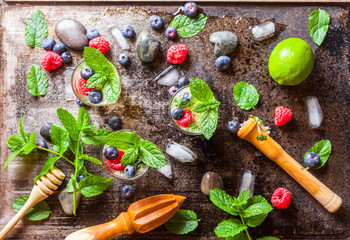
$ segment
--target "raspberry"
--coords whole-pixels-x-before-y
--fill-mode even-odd
[[[122,166],[121,162],[122,156],[123,156],[125,152],[122,150],[118,150],[118,157],[116,159],[112,160],[108,160],[108,162],[111,168],[117,171],[124,171],[125,167]]]
[[[48,71],[52,71],[57,69],[58,68],[62,65],[63,61],[60,55],[52,51],[48,51],[46,52],[45,52],[41,60],[41,64],[42,68]]]
[[[90,91],[96,88],[87,88],[86,86],[87,82],[88,81],[82,78],[80,78],[79,81],[79,91],[84,95],[88,96],[89,94],[89,92],[92,92]]]
[[[288,108],[282,107],[277,107],[275,110],[275,122],[276,126],[282,126],[289,122],[292,118],[292,112]]]
[[[106,54],[108,52],[109,48],[109,43],[107,39],[103,37],[96,37],[89,41],[89,45],[90,47],[98,49],[102,54]]]
[[[274,206],[280,209],[285,209],[290,205],[291,201],[291,195],[289,191],[287,189],[283,188],[280,188],[276,189],[272,196],[272,197],[271,201]]]
[[[167,60],[172,64],[180,64],[184,62],[187,56],[187,49],[186,45],[180,44],[172,46],[171,46],[168,51],[167,56]]]
[[[192,113],[190,110],[184,110],[184,117],[182,119],[178,120],[177,121],[178,124],[183,127],[187,128],[189,125],[189,123],[194,121]]]

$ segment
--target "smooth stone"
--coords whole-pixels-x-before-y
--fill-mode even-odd
[[[222,31],[218,32],[215,32],[210,35],[210,42],[215,43],[214,53],[216,57],[222,56],[223,55],[228,56],[233,53],[233,52],[237,46],[238,42],[238,40],[237,36],[233,33],[229,31]]]
[[[222,177],[218,174],[213,172],[208,172],[204,174],[204,175],[201,182],[201,190],[204,194],[209,195],[210,195],[210,190],[217,188],[222,189],[224,188],[223,181]]]
[[[60,41],[66,45],[68,47],[75,50],[83,50],[85,46],[89,46],[89,40],[86,35],[87,31],[83,24],[73,19],[72,19],[66,18],[68,19],[63,19],[56,24],[55,28],[55,32]]]
[[[142,32],[138,38],[136,44],[136,48],[137,54],[142,63],[149,63],[153,62],[159,51],[160,47],[160,43],[158,39],[153,36],[148,32]]]
[[[73,215],[74,201],[73,193],[68,193],[66,192],[66,188],[65,188],[58,194],[58,198],[63,210],[64,211],[66,215]],[[81,194],[77,192],[76,195],[76,208],[78,209],[79,204],[81,199]]]

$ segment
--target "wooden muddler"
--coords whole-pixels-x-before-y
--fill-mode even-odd
[[[250,118],[242,125],[238,132],[238,136],[243,139],[251,143],[263,153],[263,154],[276,163],[281,167],[301,185],[320,203],[330,212],[333,213],[337,211],[341,207],[342,203],[342,199],[332,191],[316,178],[283,150],[283,148],[276,142],[262,129],[258,125],[254,118]],[[265,140],[257,140],[256,137],[261,134],[264,135],[268,138]]]

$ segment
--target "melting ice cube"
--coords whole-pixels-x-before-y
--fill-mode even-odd
[[[254,173],[249,170],[245,170],[243,173],[239,189],[239,193],[247,189],[250,189],[250,196],[251,198],[254,194],[255,177]]]
[[[252,28],[252,32],[253,36],[257,39],[262,38],[274,33],[275,31],[275,24],[273,22],[269,21],[268,21],[261,24],[257,25]]]
[[[165,176],[170,179],[172,178],[172,168],[170,164],[168,162],[167,165],[163,166],[165,167],[160,168],[156,168],[156,172],[157,171]]]
[[[307,112],[308,112],[309,124],[310,124],[312,128],[316,128],[320,126],[322,122],[323,118],[323,113],[320,105],[317,98],[313,96],[310,96],[306,98]]]
[[[167,86],[171,86],[175,85],[178,81],[180,77],[180,74],[178,70],[172,65],[166,69],[155,78],[158,84]]]
[[[110,25],[108,28],[111,34],[117,43],[123,50],[127,50],[129,49],[129,45],[125,38],[122,35],[121,31],[114,25]]]
[[[167,148],[166,149],[166,153],[183,163],[188,162],[192,162],[196,159],[196,155],[192,150],[188,148],[169,139],[168,142]]]

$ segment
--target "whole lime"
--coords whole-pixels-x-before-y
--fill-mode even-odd
[[[281,85],[287,85],[292,86],[297,85],[303,82],[309,75],[312,72],[314,64],[314,57],[311,48],[307,42],[301,39],[297,38],[290,38],[284,40],[277,44],[271,53],[268,64],[269,72],[274,81],[275,81]]]

